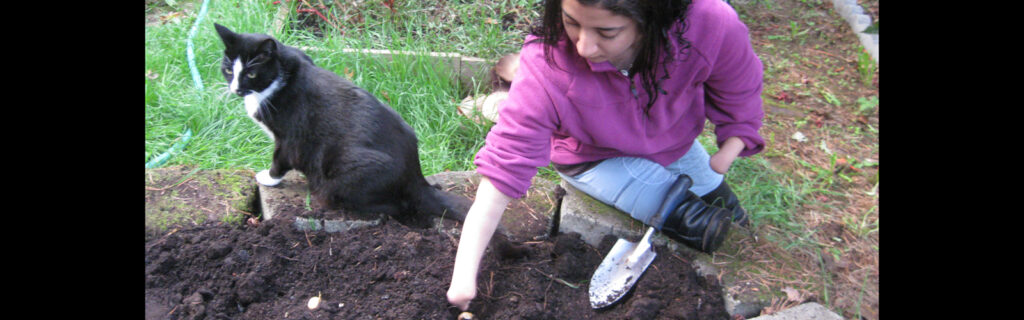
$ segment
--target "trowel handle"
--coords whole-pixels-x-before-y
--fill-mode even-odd
[[[651,238],[655,230],[653,227],[649,227],[649,228],[634,250],[627,259],[627,264],[633,264],[639,259],[642,254],[651,249],[651,245],[652,241]]]

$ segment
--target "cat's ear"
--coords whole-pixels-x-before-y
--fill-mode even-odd
[[[258,53],[254,60],[261,62],[266,60],[276,55],[277,47],[277,43],[273,38],[264,40],[259,44],[258,49]]]
[[[236,34],[227,28],[221,25],[215,23],[215,28],[219,36],[226,47],[232,47],[234,44],[238,34]]]

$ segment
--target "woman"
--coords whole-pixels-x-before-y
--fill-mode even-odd
[[[736,157],[753,155],[764,149],[764,140],[757,132],[762,124],[761,94],[763,66],[750,45],[748,30],[730,6],[721,0],[668,1],[621,0],[547,0],[540,25],[532,30],[520,52],[520,65],[496,123],[474,161],[482,177],[475,200],[465,220],[447,295],[449,302],[465,311],[476,294],[476,279],[482,255],[510,199],[523,197],[538,169],[552,162],[566,182],[677,240],[708,253],[722,242],[733,221],[744,226],[749,219],[722,177]],[[696,140],[708,119],[714,125],[719,151],[710,156]]]

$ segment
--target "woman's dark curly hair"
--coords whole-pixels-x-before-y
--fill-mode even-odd
[[[677,21],[682,21],[684,31],[686,22],[682,20],[692,0],[576,0],[581,4],[587,6],[597,6],[636,21],[639,28],[640,38],[639,50],[629,71],[630,75],[640,74],[642,85],[646,93],[651,97],[645,109],[647,111],[658,97],[658,93],[667,94],[659,87],[659,81],[668,78],[667,65],[673,58],[673,54],[661,54],[667,49],[669,38],[668,30]],[[568,39],[562,23],[561,0],[544,0],[541,20],[531,28],[530,33],[538,37],[545,45],[545,54],[550,64],[552,61],[550,50],[560,39]],[[682,51],[690,47],[690,43],[682,35],[682,31],[671,36],[676,37]],[[662,79],[656,79],[656,69],[660,65],[665,71]],[[661,56],[664,60],[658,61]]]

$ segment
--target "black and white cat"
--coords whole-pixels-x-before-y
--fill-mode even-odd
[[[417,139],[413,130],[394,110],[363,89],[334,73],[314,65],[312,59],[296,48],[284,45],[268,35],[249,33],[236,33],[216,23],[215,29],[225,45],[224,58],[221,71],[229,84],[228,91],[243,97],[247,114],[271,137],[275,145],[271,167],[256,174],[256,179],[260,184],[271,186],[278,184],[285,173],[293,169],[300,171],[308,178],[310,192],[319,204],[331,210],[340,209],[359,212],[385,213],[391,215],[415,212],[463,220],[470,204],[468,199],[449,194],[430,185],[422,174],[417,149]]]

